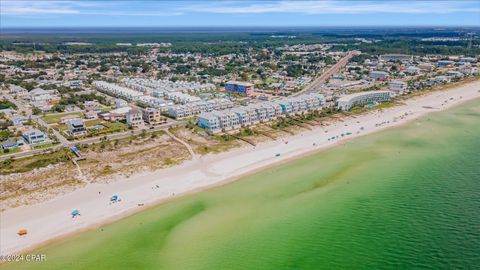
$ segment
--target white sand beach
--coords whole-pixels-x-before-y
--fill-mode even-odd
[[[119,219],[135,212],[180,196],[227,183],[247,174],[331,147],[350,139],[404,124],[428,113],[446,109],[460,103],[480,97],[480,80],[447,90],[437,91],[407,100],[402,105],[347,118],[327,126],[320,127],[282,140],[266,142],[253,147],[249,146],[218,154],[199,157],[172,168],[138,174],[133,176],[106,184],[90,184],[85,187],[43,203],[9,209],[0,214],[0,255],[16,254],[65,236]],[[123,201],[114,204],[110,204],[110,197],[116,193]],[[80,210],[81,216],[72,219],[70,212],[76,209]],[[18,229],[28,229],[28,235],[24,236],[17,235]],[[339,139],[328,139],[338,135]]]

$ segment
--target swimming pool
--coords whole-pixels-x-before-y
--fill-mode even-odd
[[[96,125],[91,127],[88,129],[95,130],[99,130],[105,128],[105,126],[101,125]]]

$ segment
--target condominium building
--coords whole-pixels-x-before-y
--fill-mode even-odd
[[[379,71],[374,71],[370,72],[370,78],[377,80],[381,80],[384,79],[388,77],[388,73],[387,72]]]
[[[363,105],[374,102],[381,102],[390,101],[392,92],[390,91],[367,91],[365,92],[361,92],[348,95],[342,97],[337,100],[337,108],[346,111],[350,110],[353,107],[359,105]]]
[[[116,108],[128,107],[126,106],[128,106],[128,102],[122,99],[118,98],[114,100],[116,101],[115,102]]]
[[[144,120],[143,122],[142,112],[138,109],[134,108],[127,112],[126,117],[126,121],[129,126],[133,128],[139,128],[144,126]]]
[[[406,68],[404,72],[412,75],[418,74],[420,72],[420,68],[419,67],[411,66],[407,68],[407,70]]]
[[[167,122],[167,119],[161,115],[161,113],[159,109],[151,108],[145,108],[147,109],[142,109],[142,117],[145,122],[151,125],[157,125],[162,124]]]
[[[216,132],[221,131],[220,123],[220,119],[214,114],[210,112],[207,112],[200,114],[198,118],[198,126],[207,130],[211,132]]]
[[[214,99],[206,101],[200,101],[189,103],[182,105],[178,105],[170,106],[167,111],[168,115],[177,119],[180,119],[195,116],[204,112],[210,112],[216,110],[223,110],[233,108],[234,103],[226,99],[223,98],[219,99]]]
[[[412,55],[398,54],[386,54],[380,56],[380,59],[384,61],[394,61],[409,62],[413,61],[413,57]]]
[[[249,96],[250,95],[252,95],[254,90],[254,86],[252,83],[236,81],[230,81],[226,83],[225,90],[228,92],[233,92],[238,93]]]
[[[102,92],[104,92],[111,95],[134,101],[138,99],[141,96],[143,96],[143,94],[137,91],[110,83],[102,81],[95,81],[92,83],[96,88],[96,89]]]
[[[207,112],[200,114],[197,125],[211,132],[217,132],[223,130],[229,130],[254,125],[259,123],[273,120],[280,116],[293,113],[299,113],[311,110],[321,109],[325,102],[325,100],[323,96],[319,94],[308,94],[293,98],[288,98],[275,102],[264,102],[253,104],[246,106],[239,106],[229,110]]]
[[[393,81],[389,82],[389,90],[395,93],[395,95],[399,95],[404,93],[407,89],[408,88],[408,84],[406,82],[400,81]]]

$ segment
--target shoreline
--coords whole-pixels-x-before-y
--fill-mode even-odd
[[[386,129],[403,125],[431,112],[441,111],[480,97],[480,80],[449,88],[404,100],[404,104],[343,119],[325,127],[319,126],[288,138],[288,145],[281,140],[262,143],[255,147],[248,146],[218,154],[204,156],[196,160],[189,160],[178,166],[152,172],[143,172],[124,179],[105,184],[93,184],[39,204],[8,209],[0,214],[1,233],[0,237],[1,255],[13,254],[25,252],[85,231],[109,224],[139,212],[184,196],[225,185],[244,177],[272,167],[278,166],[343,144],[354,138],[378,132]],[[109,204],[109,197],[117,193],[124,201],[114,204]],[[326,139],[348,131],[353,135],[333,140]],[[74,209],[79,209],[83,216],[72,219],[69,212]],[[15,233],[20,229],[27,229],[30,233],[25,237],[20,237]],[[278,153],[282,154],[278,157],[274,156]],[[376,124],[386,122],[380,126]]]

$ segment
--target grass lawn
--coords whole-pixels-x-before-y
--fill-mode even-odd
[[[98,125],[102,123],[103,122],[107,122],[101,119],[96,119],[94,120],[85,121],[85,125],[87,128],[90,127]]]
[[[51,164],[55,164],[61,162],[68,162],[70,154],[68,150],[62,150],[50,153],[46,153],[39,155],[17,159],[8,159],[0,162],[0,175],[5,174],[27,172],[37,168],[45,167]]]
[[[30,147],[35,150],[38,149],[48,148],[49,147],[54,146],[54,144],[52,143],[45,143],[41,144],[33,145]]]
[[[75,115],[81,118],[83,118],[83,114],[80,112],[74,112],[70,113],[50,113],[45,115],[40,118],[49,124],[57,123],[63,118],[69,116]]]
[[[11,149],[4,149],[0,148],[0,155],[4,155],[16,153],[21,151],[22,150],[18,147]],[[4,151],[7,150],[7,152]]]

